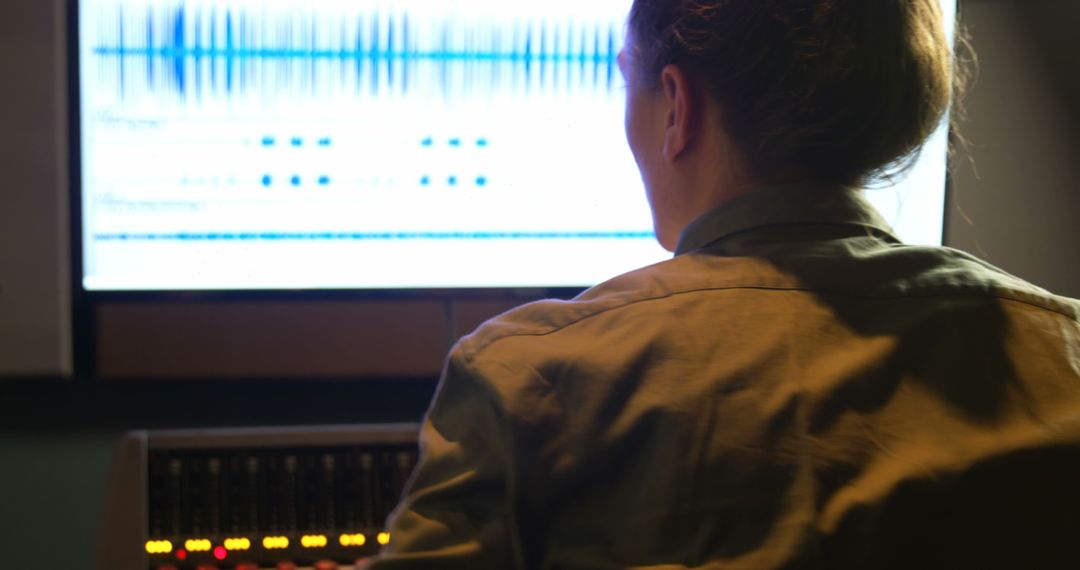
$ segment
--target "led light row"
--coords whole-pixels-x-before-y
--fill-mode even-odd
[[[263,547],[268,550],[283,549],[288,548],[289,544],[289,538],[282,536],[268,536],[263,538],[262,543]]]
[[[212,546],[212,542],[207,539],[187,539],[184,544],[185,549],[191,552],[207,552],[211,550]]]
[[[167,554],[172,552],[173,548],[172,542],[168,540],[151,540],[146,542],[145,549],[148,554]],[[261,543],[264,549],[271,550],[287,549],[290,544],[289,538],[284,536],[267,536],[262,539]],[[325,548],[328,544],[328,539],[326,535],[314,534],[300,537],[300,545],[305,548]],[[339,545],[347,547],[361,547],[367,543],[367,537],[361,533],[343,534],[339,536]],[[239,537],[237,538],[226,538],[223,542],[224,548],[229,551],[245,551],[251,549],[251,539]],[[184,548],[191,552],[208,552],[214,547],[209,539],[189,539],[184,542]],[[380,545],[387,545],[390,540],[390,533],[383,531],[376,534],[376,542]]]
[[[247,538],[226,538],[223,542],[224,547],[230,551],[245,551],[251,549],[251,541]]]
[[[365,545],[367,541],[367,537],[361,533],[355,534],[342,534],[339,538],[339,542],[341,545],[346,547],[355,546],[359,547]]]

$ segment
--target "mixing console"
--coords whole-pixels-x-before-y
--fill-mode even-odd
[[[103,533],[98,554],[98,569],[143,568],[158,570],[346,569],[374,553],[391,538],[384,526],[417,459],[415,424],[380,426],[326,426],[306,428],[262,428],[161,432],[134,432],[126,436],[116,456],[107,493]]]

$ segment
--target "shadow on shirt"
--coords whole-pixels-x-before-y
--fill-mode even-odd
[[[1029,569],[1074,568],[1080,563],[1080,541],[1077,533],[1080,528],[1080,493],[1076,477],[1080,470],[1080,454],[1074,444],[1036,449],[1020,450],[985,461],[964,472],[932,479],[910,480],[900,485],[884,504],[853,511],[833,535],[823,543],[823,567],[891,569],[928,568],[968,569]]]
[[[900,254],[862,266],[870,281],[854,284],[842,266],[803,252],[802,257],[764,256],[783,271],[798,278],[813,296],[860,338],[890,338],[896,343],[890,355],[825,394],[811,409],[808,430],[812,436],[826,438],[841,432],[840,426],[858,416],[869,434],[879,431],[915,450],[921,436],[930,448],[945,440],[961,449],[952,464],[947,457],[920,466],[916,459],[888,492],[850,508],[816,539],[815,566],[826,568],[890,568],[1008,569],[1080,567],[1080,446],[1074,436],[1054,433],[1056,418],[1044,417],[1046,410],[1066,408],[1049,394],[1072,394],[1068,399],[1076,403],[1076,389],[1044,388],[1075,382],[1055,332],[1037,330],[1049,321],[1016,322],[1017,315],[1034,308],[1007,311],[1003,304],[1016,302],[994,296],[992,286],[971,277],[981,269],[974,265],[945,264],[931,256]],[[829,458],[817,465],[818,513],[839,492],[868,471],[868,465]],[[926,279],[911,292],[878,287],[913,277]],[[1010,437],[1026,429],[1037,434],[1042,425],[1047,432],[1018,444]],[[914,441],[904,442],[906,425],[920,425]],[[940,437],[926,437],[927,427],[940,425]],[[965,455],[964,437],[978,450]],[[891,454],[890,445],[876,442],[884,455]],[[1000,449],[990,442],[1000,437]],[[880,455],[869,459],[882,463]]]

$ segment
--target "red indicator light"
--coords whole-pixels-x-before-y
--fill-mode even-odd
[[[180,560],[186,560],[188,552],[184,549],[178,549],[175,553],[177,559]]]
[[[223,546],[218,546],[213,549],[213,556],[218,560],[224,560],[227,555],[227,549]]]

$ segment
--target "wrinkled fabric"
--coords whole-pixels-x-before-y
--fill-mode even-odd
[[[1073,488],[1080,484],[1080,302],[1055,296],[957,250],[903,245],[856,190],[788,187],[758,190],[726,204],[687,227],[673,259],[614,278],[568,301],[535,302],[494,318],[454,346],[421,433],[421,460],[392,519],[391,544],[371,568],[491,568],[506,569],[1037,568],[1080,559],[1075,537],[1080,530],[1080,503]]]

